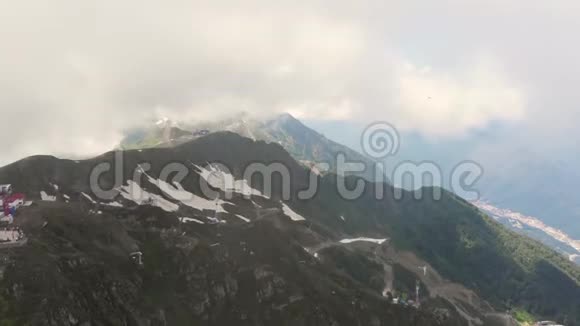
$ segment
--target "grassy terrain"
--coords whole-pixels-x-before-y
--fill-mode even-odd
[[[513,312],[513,316],[518,322],[519,323],[523,325],[533,325],[534,322],[535,324],[535,319],[531,314],[526,311],[522,309],[517,309]]]

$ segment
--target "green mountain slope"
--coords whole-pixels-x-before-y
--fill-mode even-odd
[[[6,258],[1,265],[5,276],[0,284],[7,318],[20,321],[49,319],[52,324],[76,324],[68,320],[84,321],[93,317],[105,324],[140,324],[140,320],[173,320],[176,325],[191,324],[212,325],[285,323],[299,325],[337,324],[456,325],[477,325],[508,309],[523,309],[542,319],[555,319],[568,325],[580,325],[580,271],[567,260],[537,242],[517,235],[485,216],[468,203],[444,190],[441,200],[434,200],[430,188],[423,189],[423,199],[416,200],[407,192],[400,201],[394,198],[392,185],[382,184],[384,199],[376,199],[374,192],[377,186],[366,181],[367,191],[359,199],[347,200],[339,197],[336,184],[344,178],[331,174],[316,177],[320,187],[315,197],[307,201],[297,199],[296,194],[308,185],[310,173],[278,144],[251,140],[232,133],[215,133],[175,147],[124,152],[124,185],[141,162],[152,164],[148,174],[155,181],[164,165],[174,162],[204,166],[211,161],[227,165],[236,179],[242,179],[244,167],[253,162],[282,163],[291,170],[292,200],[282,200],[281,180],[274,179],[273,192],[269,198],[236,196],[223,206],[221,217],[228,223],[210,224],[207,219],[216,213],[207,208],[192,207],[170,196],[148,178],[141,180],[143,189],[176,206],[176,211],[161,210],[149,201],[135,202],[118,195],[116,207],[88,201],[82,191],[93,198],[88,182],[90,169],[100,162],[114,162],[115,153],[108,153],[91,160],[75,162],[48,157],[32,157],[0,169],[0,182],[13,184],[15,189],[38,201],[40,190],[54,195],[57,201],[22,210],[16,218],[30,239],[26,246],[2,252]],[[417,280],[422,288],[421,309],[405,308],[391,304],[383,292],[387,291],[409,298]],[[200,173],[193,170],[181,184],[186,191],[202,196],[199,185]],[[142,251],[145,261],[144,269],[134,266],[127,255],[136,250]],[[391,240],[386,242],[344,244],[341,239],[359,237]],[[292,221],[284,211],[284,204],[303,217],[305,221]],[[107,174],[100,180],[104,187],[113,187],[114,176]],[[179,217],[194,218],[207,223],[180,223]],[[255,188],[263,191],[262,180],[247,180]],[[345,180],[351,188],[359,178],[349,175]]]
[[[123,149],[137,149],[174,146],[187,142],[200,135],[192,136],[202,131],[212,133],[222,131],[229,131],[254,140],[260,140],[281,145],[296,160],[309,167],[314,167],[318,163],[329,163],[329,171],[323,170],[319,172],[336,172],[336,158],[339,153],[343,153],[349,162],[363,162],[368,166],[372,166],[372,160],[345,146],[328,139],[321,134],[307,127],[288,113],[265,119],[258,119],[250,117],[244,114],[240,114],[229,118],[217,121],[198,122],[187,124],[180,124],[180,130],[171,141],[163,140],[161,130],[158,125],[141,129],[128,133],[122,141],[119,147]],[[369,180],[374,180],[374,176],[371,171],[358,174]],[[172,125],[171,121],[166,124]]]
[[[357,209],[351,210],[348,205],[342,205],[340,197],[324,198],[327,207],[336,207],[336,215],[344,214],[352,216],[356,224],[345,227],[356,232],[361,232],[359,228],[382,230],[390,235],[397,248],[412,251],[427,262],[444,277],[472,289],[488,301],[499,311],[521,308],[539,317],[565,320],[572,324],[580,322],[580,268],[555,251],[536,241],[509,230],[467,202],[444,190],[442,200],[433,200],[432,188],[424,188],[422,200],[413,199],[413,193],[408,192],[401,201],[382,200],[378,203],[371,192],[356,202]],[[383,185],[386,196],[393,191],[390,185]]]

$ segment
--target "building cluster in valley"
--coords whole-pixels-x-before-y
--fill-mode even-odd
[[[13,226],[15,216],[18,209],[23,206],[28,206],[33,202],[25,201],[25,195],[21,193],[14,193],[11,184],[2,184],[0,187],[0,206],[3,208],[0,212],[0,245],[8,243],[18,243],[24,239],[24,233],[17,227]]]

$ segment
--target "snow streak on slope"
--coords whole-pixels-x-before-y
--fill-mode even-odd
[[[294,211],[288,206],[284,203],[282,203],[282,207],[284,214],[288,216],[291,220],[296,221],[302,221],[306,220],[304,217]]]
[[[103,204],[111,207],[118,207],[120,208],[124,206],[120,203],[115,201],[111,202],[108,202]]]
[[[389,239],[379,239],[363,237],[360,237],[358,238],[344,239],[339,242],[343,244],[348,244],[356,242],[369,242],[379,244],[379,245],[382,244],[388,240]]]
[[[147,205],[156,206],[168,212],[174,212],[178,210],[179,206],[169,201],[158,195],[150,193],[141,188],[139,184],[131,180],[128,180],[128,185],[125,185],[119,188],[120,194],[126,199],[134,202],[139,205]]]
[[[45,191],[41,191],[40,193],[42,202],[43,201],[56,201],[56,196],[52,196],[47,194]]]
[[[185,223],[192,222],[200,224],[204,224],[206,223],[195,218],[184,217],[180,217],[179,220],[180,222]]]
[[[203,198],[185,190],[182,185],[176,182],[172,185],[162,180],[153,178],[148,175],[146,175],[149,181],[170,197],[182,203],[187,206],[200,210],[213,210],[219,213],[226,213],[226,210],[222,206],[228,202],[219,199],[214,201]]]
[[[91,197],[87,194],[83,192],[81,192],[81,196],[82,195],[88,200],[92,203],[95,204],[97,204],[95,200],[91,199],[93,198]]]
[[[250,221],[251,220],[241,215],[237,214],[234,215],[245,222],[249,223]]]
[[[266,197],[258,190],[251,187],[245,179],[241,180],[237,180],[229,173],[218,168],[217,166],[210,164],[206,167],[199,166],[192,163],[199,173],[202,178],[211,186],[226,192],[233,192],[241,194],[245,196],[257,196]]]

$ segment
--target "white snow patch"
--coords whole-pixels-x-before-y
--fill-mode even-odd
[[[147,176],[150,182],[155,185],[166,194],[170,197],[174,199],[179,201],[185,205],[200,210],[213,210],[219,213],[224,213],[226,212],[223,206],[226,202],[218,199],[214,201],[203,198],[185,190],[180,183],[175,182],[171,185],[163,180],[155,179],[149,176]]]
[[[115,201],[111,202],[108,202],[103,204],[105,205],[113,207],[122,207],[124,206],[120,203]]]
[[[40,193],[42,202],[43,201],[56,201],[56,196],[52,196],[47,194],[45,191],[41,191]]]
[[[65,194],[64,193],[63,197],[68,200],[70,200],[70,196],[69,196]]]
[[[206,168],[192,163],[194,167],[198,170],[199,175],[211,186],[226,192],[233,192],[241,194],[245,196],[260,196],[266,198],[260,191],[251,187],[245,179],[241,180],[236,180],[230,173],[221,170],[216,166],[209,164]]]
[[[250,219],[247,218],[241,215],[237,214],[235,214],[235,216],[244,221],[248,223],[251,222]]]
[[[98,203],[87,194],[83,192],[80,193],[86,198],[93,204],[97,204]]]
[[[184,223],[193,222],[200,224],[204,224],[206,223],[195,218],[183,217],[181,217],[179,218],[180,222]]]
[[[388,240],[389,239],[378,239],[362,237],[360,237],[358,238],[345,239],[339,241],[341,242],[339,243],[348,244],[356,242],[369,242],[379,244],[379,245],[382,244]]]
[[[288,206],[284,203],[282,203],[282,207],[284,214],[288,216],[291,220],[296,221],[302,221],[306,220],[304,217],[294,211]]]
[[[345,217],[341,215],[341,217],[340,215],[341,220],[346,221]]]
[[[59,186],[56,184],[52,184],[51,182],[51,186],[56,190],[54,191],[59,191]]]
[[[221,224],[219,223],[223,224],[228,223],[224,220],[221,220],[215,217],[206,217],[206,218],[210,223],[211,224]]]
[[[150,193],[141,188],[139,184],[131,180],[128,180],[128,185],[125,185],[119,188],[121,195],[126,199],[134,202],[139,205],[150,205],[158,207],[166,211],[170,212],[174,212],[178,210],[179,206],[169,201],[158,195]]]

